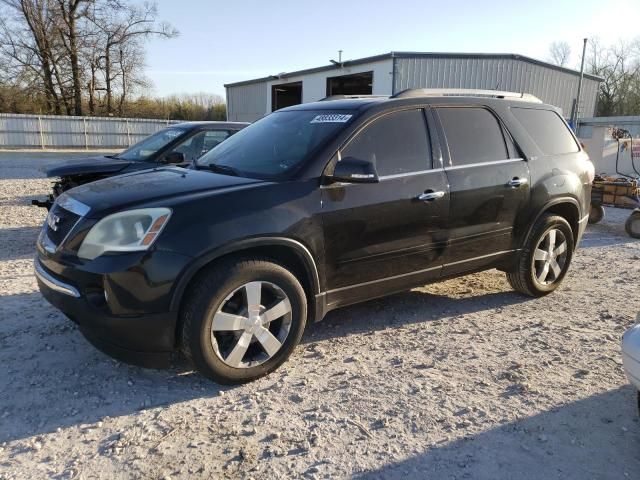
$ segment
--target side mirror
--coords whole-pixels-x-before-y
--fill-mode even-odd
[[[176,164],[185,163],[186,159],[185,154],[181,152],[174,151],[167,154],[164,158],[164,163],[172,164]]]
[[[333,175],[329,175],[330,180],[337,182],[356,183],[377,183],[380,181],[374,164],[368,161],[362,160],[352,157],[345,157],[336,163]]]

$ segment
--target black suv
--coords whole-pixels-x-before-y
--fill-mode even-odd
[[[534,297],[548,294],[559,286],[569,267],[573,253],[587,223],[593,165],[556,109],[527,97],[518,98],[492,92],[466,95],[407,90],[391,98],[344,99],[305,104],[280,110],[245,128],[200,158],[191,169],[166,167],[114,177],[78,187],[58,197],[38,238],[35,270],[42,295],[73,320],[92,343],[116,357],[146,366],[165,366],[170,353],[179,347],[204,375],[221,383],[245,382],[265,375],[284,362],[299,342],[307,323],[320,320],[332,309],[452,277],[493,268],[503,270],[515,290]]]

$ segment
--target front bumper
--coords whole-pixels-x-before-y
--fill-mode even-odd
[[[157,313],[114,314],[103,295],[101,299],[95,293],[85,292],[80,284],[53,272],[46,268],[37,257],[33,263],[39,288],[45,299],[78,325],[81,332],[94,346],[115,358],[125,362],[147,367],[160,368],[168,366],[170,354],[175,348],[175,332],[178,313],[169,311]]]
[[[639,323],[625,332],[622,339],[622,354],[624,371],[629,381],[640,391],[640,325]]]

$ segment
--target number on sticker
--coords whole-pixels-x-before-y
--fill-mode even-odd
[[[349,114],[322,114],[316,116],[311,120],[310,124],[319,123],[345,123],[353,116]]]

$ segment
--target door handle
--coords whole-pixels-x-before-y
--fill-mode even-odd
[[[444,197],[445,193],[444,191],[429,191],[419,195],[417,198],[419,201],[428,202],[434,201]]]
[[[517,188],[524,185],[528,183],[528,180],[525,178],[514,177],[514,178],[510,180],[507,184],[509,187],[513,188]]]

